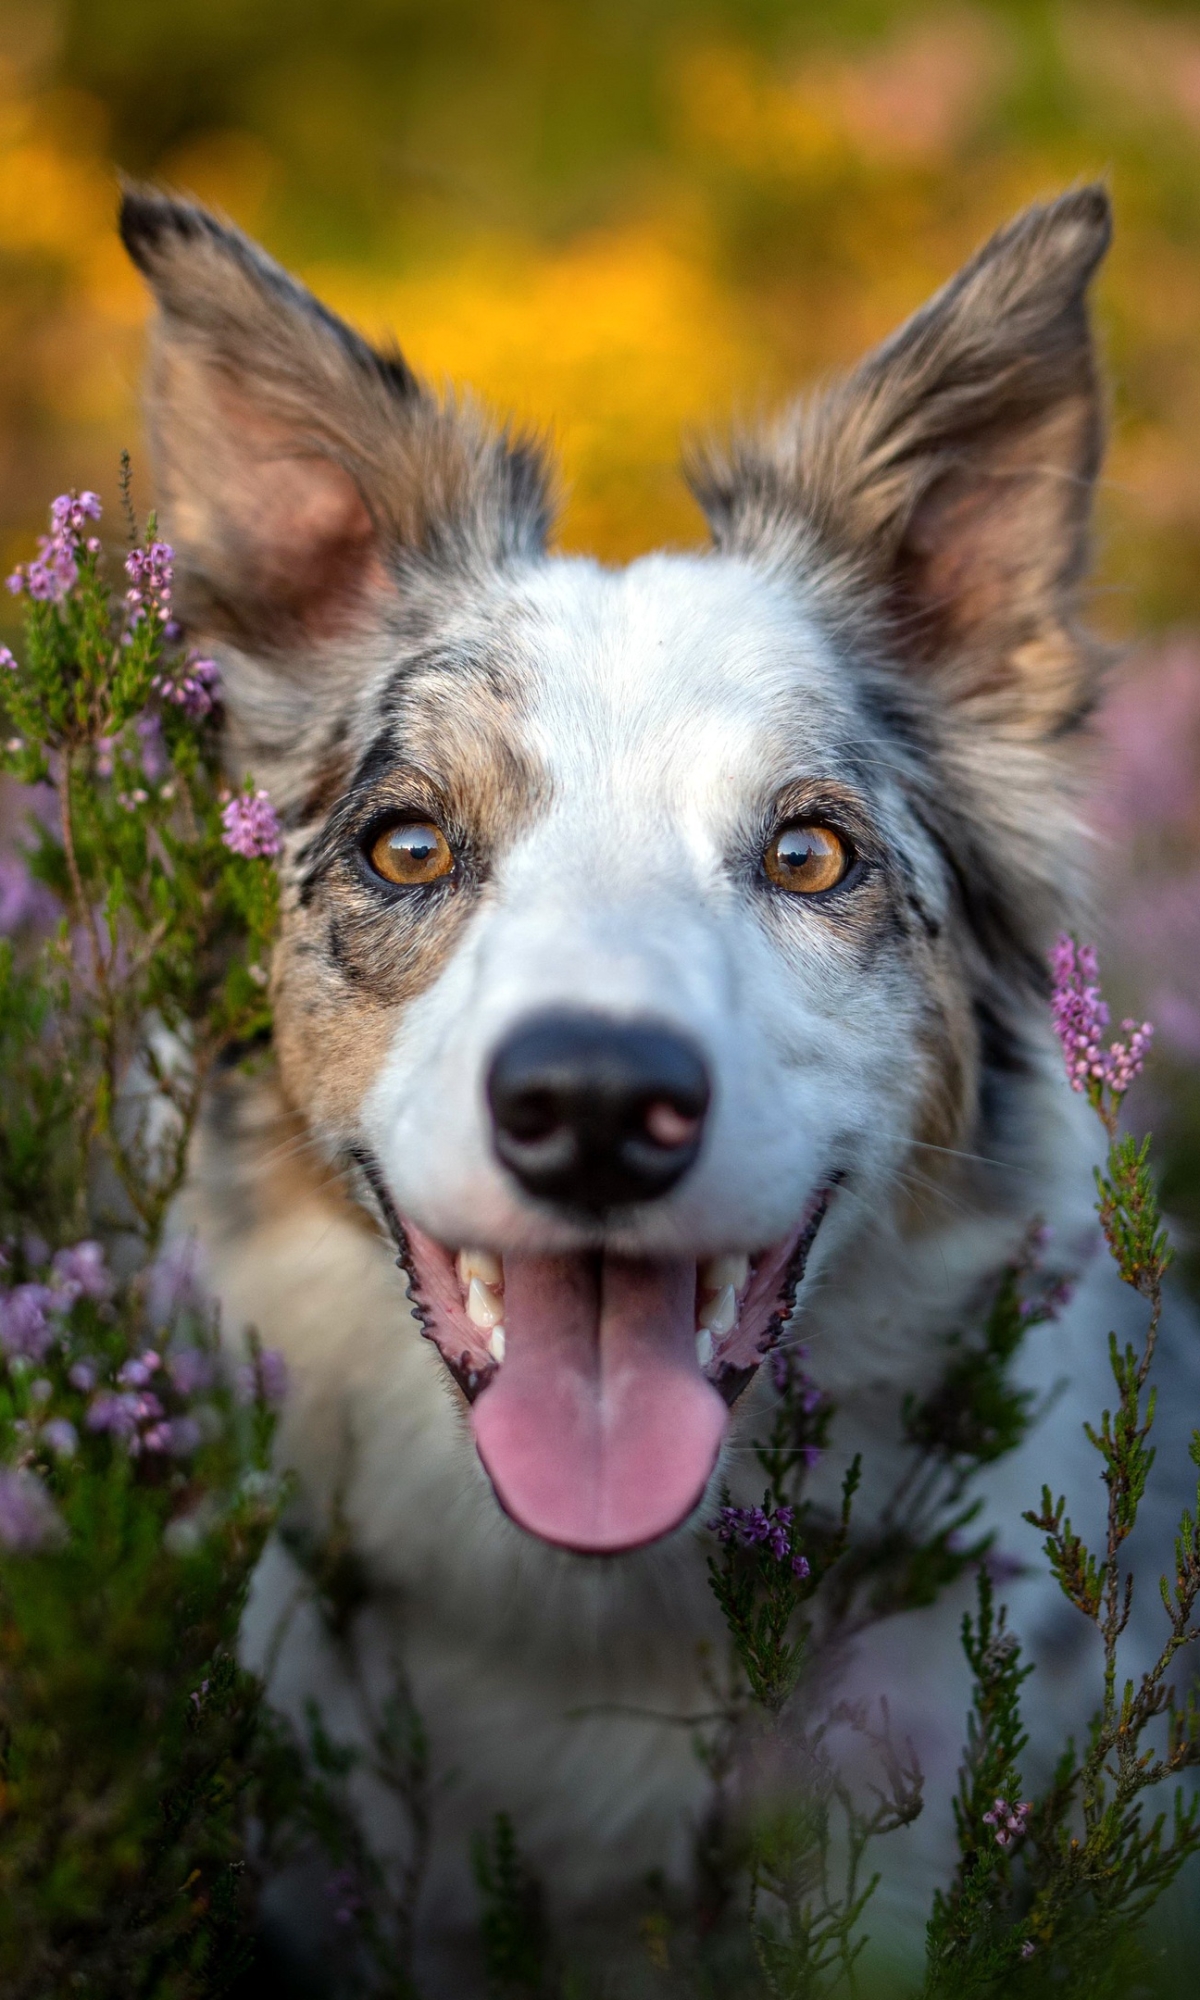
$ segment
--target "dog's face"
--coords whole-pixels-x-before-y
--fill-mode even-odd
[[[331,1158],[349,1164],[400,1238],[426,1328],[471,1405],[476,1441],[502,1503],[530,1531],[576,1550],[628,1549],[669,1531],[694,1507],[713,1469],[731,1400],[785,1327],[818,1226],[822,1253],[897,1195],[916,1147],[937,1158],[999,1142],[997,1079],[1022,1067],[1020,1016],[1047,933],[1069,895],[1068,741],[1087,706],[1090,662],[1070,623],[1099,428],[1082,292],[1108,237],[1105,199],[1090,190],[1023,217],[849,381],[758,445],[697,474],[716,544],[707,554],[649,557],[620,573],[544,554],[544,490],[535,453],[430,400],[399,359],[375,355],[242,240],[196,210],[149,195],[126,199],[124,234],[160,298],[151,419],[191,629],[222,653],[233,753],[269,785],[285,825],[283,921],[273,976],[284,1087]]]

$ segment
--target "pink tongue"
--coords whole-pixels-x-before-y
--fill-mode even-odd
[[[701,1372],[695,1351],[695,1263],[654,1264],[606,1256],[504,1257],[506,1355],[499,1371],[471,1408],[477,1448],[504,1508],[522,1527],[545,1540],[581,1552],[619,1551],[651,1542],[677,1526],[696,1505],[712,1470],[727,1420],[726,1405]]]

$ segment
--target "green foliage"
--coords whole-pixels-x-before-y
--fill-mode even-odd
[[[473,1843],[472,1866],[482,1903],[480,1930],[488,1992],[497,2000],[547,2000],[552,1989],[548,1938],[540,1888],[521,1856],[509,1815],[498,1813],[488,1836],[478,1835]]]
[[[169,638],[169,552],[160,550],[155,588],[133,594],[153,554],[154,531],[130,552],[130,592],[113,604],[100,547],[77,525],[58,532],[61,566],[54,593],[30,601],[23,661],[4,672],[8,772],[37,791],[27,852],[31,871],[61,913],[48,935],[34,923],[0,949],[0,1751],[0,1987],[15,2000],[84,1994],[103,2000],[180,2000],[223,1992],[248,1955],[244,1826],[259,1729],[260,1686],[233,1657],[244,1592],[279,1503],[269,1464],[275,1367],[256,1349],[238,1374],[219,1357],[215,1317],[189,1270],[186,1245],[160,1250],[166,1211],[181,1181],[204,1080],[221,1051],[265,1022],[261,961],[274,923],[274,886],[268,862],[234,855],[223,842],[217,744]]]
[[[295,1856],[324,1857],[347,1991],[416,2000],[415,1939],[436,1803],[427,1737],[400,1659],[382,1696],[365,1684],[353,1639],[364,1588],[339,1506],[323,1539],[287,1532],[303,1578],[274,1645],[302,1600],[317,1609],[358,1711],[355,1745],[338,1743],[314,1708],[301,1742],[234,1659],[240,1608],[281,1497],[269,1468],[276,1366],[253,1342],[243,1370],[221,1358],[216,1320],[178,1246],[161,1244],[207,1079],[218,1059],[247,1061],[268,1020],[264,970],[276,913],[270,805],[228,800],[221,781],[208,670],[172,650],[167,552],[149,536],[126,557],[131,589],[114,606],[99,546],[59,519],[56,573],[30,604],[24,663],[5,666],[6,766],[33,798],[28,866],[58,919],[30,922],[0,953],[0,1985],[17,2000],[202,2000],[226,1990],[248,1963],[254,1886]],[[840,1647],[867,1623],[927,1604],[974,1568],[979,1606],[963,1627],[974,1692],[955,1810],[958,1864],[929,1916],[925,2000],[1018,1991],[1115,2000],[1135,1974],[1146,1916],[1200,1840],[1200,1798],[1149,1817],[1142,1795],[1200,1765],[1200,1710],[1171,1684],[1176,1658],[1200,1636],[1200,1500],[1180,1518],[1161,1652],[1137,1680],[1117,1674],[1135,1586],[1122,1558],[1154,1469],[1152,1368],[1170,1255],[1145,1146],[1117,1135],[1118,1094],[1106,1082],[1095,1103],[1111,1139],[1097,1209],[1116,1268],[1149,1309],[1141,1347],[1109,1341],[1115,1401],[1088,1430],[1108,1496],[1106,1540],[1091,1548],[1049,1489],[1031,1514],[1060,1590],[1098,1632],[1103,1694],[1040,1795],[1022,1799],[1022,1691],[1031,1671],[993,1598],[971,1481],[1023,1439],[1035,1411],[1010,1374],[1024,1334],[1064,1302],[1035,1227],[982,1306],[977,1327],[951,1339],[940,1384],[903,1412],[909,1458],[875,1528],[858,1530],[856,1459],[832,1511],[810,1493],[810,1471],[831,1446],[834,1412],[792,1347],[771,1358],[777,1401],[755,1457],[765,1485],[757,1507],[722,1496],[708,1576],[730,1638],[725,1669],[709,1661],[710,1711],[685,1719],[713,1782],[714,1806],[699,1840],[703,1923],[660,1909],[644,1932],[649,1963],[695,1994],[821,2000],[855,1988],[872,1890],[871,1846],[921,1811],[921,1773],[882,1715],[828,1698]],[[552,1951],[540,1894],[503,1813],[473,1851],[486,1979],[497,2000],[545,2000],[573,1988]],[[351,1796],[362,1777],[387,1791],[408,1826],[408,1849],[388,1867],[371,1850]]]

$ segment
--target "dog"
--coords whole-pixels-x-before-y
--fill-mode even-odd
[[[1021,213],[874,354],[759,433],[695,453],[689,471],[712,545],[612,568],[550,551],[551,478],[537,441],[494,426],[469,398],[435,398],[396,351],[372,348],[236,230],[190,202],[136,187],[124,195],[122,237],[155,296],[146,405],[156,478],[187,636],[221,663],[229,769],[267,787],[283,829],[271,1071],[230,1071],[214,1088],[179,1225],[196,1230],[229,1327],[253,1325],[290,1366],[279,1458],[296,1473],[293,1519],[314,1538],[336,1523],[358,1590],[339,1632],[319,1616],[284,1538],[263,1559],[247,1613],[245,1647],[287,1713],[315,1699],[332,1736],[359,1741],[401,1658],[442,1780],[421,1906],[430,1991],[474,1990],[456,1941],[475,1921],[468,1837],[507,1811],[562,1923],[606,1922],[651,1871],[684,1883],[710,1783],[676,1718],[708,1704],[697,1648],[722,1642],[696,1539],[723,1480],[756,1498],[750,1443],[771,1401],[764,1356],[800,1336],[838,1413],[821,1480],[864,1451],[866,1519],[901,1463],[901,1409],[938,1380],[948,1341],[1038,1214],[1069,1264],[1093,1231],[1087,1111],[1067,1087],[1047,1015],[1046,949],[1087,905],[1089,728],[1105,662],[1079,616],[1104,412],[1086,293],[1111,236],[1107,194],[1090,185]],[[949,1790],[968,1695],[953,1634],[960,1606],[885,1626],[846,1676],[883,1690]],[[1103,1398],[1104,1344],[1077,1312],[1037,1342],[1027,1379],[1073,1387],[985,1496],[1008,1529],[1052,1473],[1097,1483],[1079,1427]],[[386,1787],[362,1773],[361,1806],[377,1851],[404,1866],[412,1831]],[[1041,1583],[1030,1616],[1054,1631],[1054,1587]]]

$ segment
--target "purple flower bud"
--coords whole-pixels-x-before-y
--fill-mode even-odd
[[[10,649],[5,645],[0,645],[0,669],[6,669],[14,672],[18,670],[18,664]],[[11,585],[11,576],[8,581]]]
[[[154,1350],[148,1349],[137,1357],[128,1359],[118,1371],[117,1379],[118,1385],[142,1388],[162,1364],[160,1355]]]
[[[0,1348],[11,1358],[18,1356],[39,1361],[53,1344],[55,1336],[46,1319],[46,1313],[53,1303],[52,1295],[46,1285],[27,1283],[0,1297]]]
[[[195,1236],[187,1235],[174,1238],[165,1245],[144,1275],[146,1307],[151,1323],[157,1327],[167,1326],[184,1313],[206,1318],[210,1310],[210,1302],[200,1275],[201,1256]]]
[[[63,1538],[63,1523],[42,1481],[27,1469],[0,1468],[0,1545],[12,1552],[34,1553]]]
[[[86,1415],[87,1429],[97,1433],[107,1432],[127,1440],[132,1439],[137,1430],[138,1422],[137,1397],[103,1390],[93,1398]]]
[[[7,580],[8,589],[15,594],[27,593],[34,601],[63,602],[78,579],[78,557],[82,552],[97,553],[99,545],[92,536],[85,539],[83,531],[86,520],[100,518],[101,508],[97,495],[86,491],[79,496],[73,493],[60,496],[51,503],[51,534],[39,538],[38,555],[27,564],[17,566]]]
[[[25,926],[45,927],[53,923],[58,912],[58,906],[48,889],[34,880],[24,862],[18,856],[0,856],[0,934],[9,936]]]
[[[127,623],[131,630],[148,617],[155,617],[165,624],[170,616],[174,552],[169,544],[155,541],[144,548],[133,549],[125,560],[125,569],[130,581],[125,597]]]
[[[288,1371],[284,1356],[280,1351],[265,1347],[260,1354],[259,1365],[263,1397],[268,1406],[274,1409],[280,1408],[285,1400],[288,1386]]]
[[[97,1378],[96,1366],[90,1361],[81,1359],[72,1364],[68,1371],[68,1381],[80,1392],[87,1394],[94,1388]]]
[[[171,767],[163,736],[160,717],[152,712],[146,712],[136,719],[135,730],[140,740],[142,772],[148,784],[157,784],[167,775]]]
[[[167,1357],[167,1369],[173,1385],[179,1394],[186,1398],[211,1388],[214,1372],[211,1357],[199,1348],[190,1347],[177,1350]]]
[[[1122,1025],[1128,1042],[1113,1041],[1105,1050],[1100,1039],[1109,1022],[1109,1011],[1100,991],[1097,954],[1092,946],[1078,945],[1067,933],[1060,934],[1049,956],[1054,983],[1051,998],[1052,1021],[1061,1046],[1071,1087],[1078,1092],[1108,1088],[1114,1096],[1123,1096],[1143,1068],[1153,1035],[1153,1025],[1126,1020]]]
[[[114,1288],[114,1282],[105,1265],[103,1248],[97,1241],[85,1240],[56,1253],[52,1266],[52,1274],[60,1287],[72,1289],[75,1296],[101,1301],[110,1297]]]
[[[78,1448],[78,1436],[75,1426],[66,1418],[55,1418],[48,1421],[43,1427],[41,1435],[44,1442],[55,1455],[61,1458],[69,1458],[74,1456]]]
[[[223,844],[231,851],[246,858],[275,856],[281,849],[280,825],[266,790],[260,789],[252,793],[238,794],[228,800],[222,811]]]

